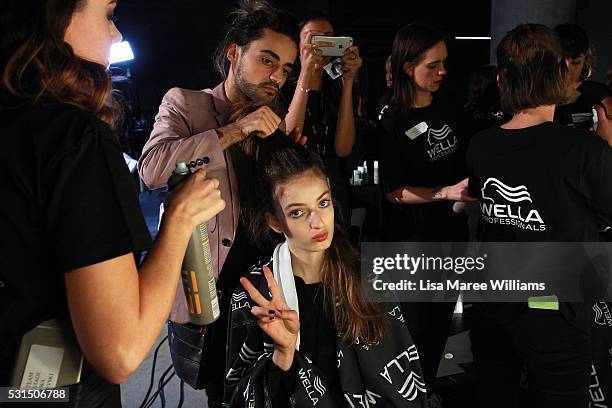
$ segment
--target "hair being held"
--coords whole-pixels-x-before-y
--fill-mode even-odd
[[[365,297],[361,287],[359,255],[351,246],[338,223],[335,223],[335,232],[330,246],[326,251],[321,274],[321,280],[324,291],[324,304],[336,327],[343,335],[343,341],[350,344],[357,340],[371,344],[382,340],[385,330],[385,320],[379,305]],[[276,243],[280,241],[273,234],[266,220],[266,213],[275,214],[276,193],[278,188],[294,178],[309,172],[327,181],[326,170],[320,158],[315,154],[292,140],[280,131],[266,139],[254,139],[254,157],[257,164],[258,195],[256,200],[259,204],[249,225],[249,230],[256,242]]]

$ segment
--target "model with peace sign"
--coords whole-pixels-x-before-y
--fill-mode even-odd
[[[358,255],[335,225],[334,206],[324,167],[319,156],[280,134],[258,142],[255,147],[258,166],[258,215],[251,221],[251,231],[259,242],[282,236],[284,241],[276,246],[271,260],[254,266],[241,280],[232,297],[228,333],[227,369],[224,398],[225,406],[280,407],[292,406],[301,407],[347,407],[359,405],[359,401],[384,401],[387,407],[422,407],[426,396],[417,350],[406,327],[399,307],[393,304],[377,304],[368,299],[362,290]]]

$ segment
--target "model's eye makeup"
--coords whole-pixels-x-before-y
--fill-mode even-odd
[[[294,209],[296,210],[292,210],[289,214],[290,217],[295,219],[301,217],[304,213],[303,211],[299,209]]]

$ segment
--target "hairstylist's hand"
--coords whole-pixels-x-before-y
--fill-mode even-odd
[[[189,177],[169,195],[167,203],[168,205],[165,211],[168,215],[168,220],[177,220],[185,225],[191,230],[197,225],[208,221],[225,208],[225,202],[221,197],[218,180],[213,178],[206,178],[206,171],[199,169]]]
[[[354,45],[347,49],[342,57],[342,61],[343,77],[346,79],[353,79],[356,75],[360,68],[362,64],[362,60],[359,54],[359,50],[357,46]]]
[[[595,104],[594,109],[596,110],[598,118],[598,123],[596,132],[600,136],[612,147],[612,97],[606,97],[602,102],[603,107]]]
[[[265,138],[269,136],[277,130],[281,120],[272,109],[267,106],[263,106],[234,123],[239,127],[244,139],[248,137],[249,135],[254,134],[261,138]]]
[[[433,197],[435,199],[441,200],[460,201],[476,201],[477,199],[472,197],[468,195],[468,186],[469,178],[466,178],[460,182],[456,184],[451,186],[447,186],[440,189],[434,190]]]
[[[273,357],[273,361],[280,369],[285,371],[289,370],[292,364],[300,325],[297,313],[289,308],[284,300],[269,268],[264,266],[264,274],[272,297],[269,301],[244,277],[240,278],[240,282],[253,300],[259,306],[253,306],[251,309],[252,314],[258,318],[258,326],[275,342],[275,349]]]

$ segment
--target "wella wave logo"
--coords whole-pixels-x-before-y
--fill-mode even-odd
[[[446,124],[440,129],[436,129],[430,128],[428,132],[427,142],[428,142],[429,147],[425,149],[429,157],[430,161],[434,161],[438,159],[454,152],[458,149],[458,140],[451,128]]]
[[[507,185],[498,179],[491,177],[486,180],[481,190],[482,199],[480,202],[482,216],[485,221],[492,224],[507,225],[514,226],[522,229],[534,231],[545,231],[546,226],[540,214],[537,209],[533,208],[533,200],[526,186],[520,185],[515,187]]]
[[[592,306],[594,313],[594,320],[596,324],[604,326],[608,326],[612,328],[612,313],[606,302],[598,302]]]

